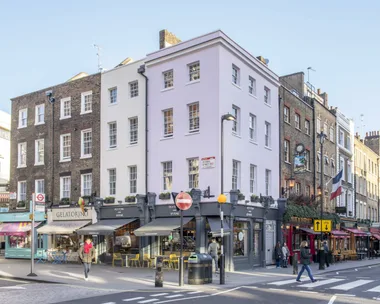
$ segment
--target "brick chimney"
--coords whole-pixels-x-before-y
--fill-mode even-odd
[[[324,93],[318,94],[319,96],[323,98],[324,102],[324,106],[328,108],[328,95],[325,91]]]
[[[161,30],[159,33],[159,45],[160,49],[162,49],[176,44],[182,41],[172,33],[165,29],[166,30]]]

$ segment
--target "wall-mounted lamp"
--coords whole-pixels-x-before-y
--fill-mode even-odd
[[[290,229],[290,225],[286,225],[286,229]]]
[[[289,178],[285,180],[288,182],[288,187],[282,187],[282,195],[283,195],[287,194],[285,193],[292,190],[290,189],[293,189],[295,184],[295,178],[292,176]]]
[[[297,231],[299,228],[298,224],[296,227]]]
[[[320,185],[317,189],[318,191],[318,195],[321,196],[322,194],[322,190]]]

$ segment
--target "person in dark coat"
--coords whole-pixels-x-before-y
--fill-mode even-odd
[[[91,238],[87,238],[84,244],[80,247],[79,252],[79,256],[82,262],[83,262],[84,270],[84,278],[87,282],[88,280],[88,274],[90,271],[92,261],[95,257],[95,250],[92,244]]]
[[[308,272],[309,277],[313,283],[317,281],[317,280],[313,278],[312,272],[309,266],[310,264],[310,259],[312,256],[309,251],[308,245],[307,241],[302,241],[300,247],[301,247],[300,252],[300,258],[301,260],[302,268],[298,275],[296,280],[297,282],[301,282],[300,278],[305,270]]]
[[[280,264],[283,259],[282,247],[281,246],[280,242],[278,242],[275,248],[275,256],[276,264],[276,268],[280,268]]]
[[[327,267],[329,267],[328,256],[329,252],[329,248],[326,241],[325,242],[324,240],[323,245],[325,256],[325,262]]]

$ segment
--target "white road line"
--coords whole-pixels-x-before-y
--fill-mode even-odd
[[[300,287],[309,288],[317,287],[321,286],[338,282],[345,280],[343,279],[327,279],[329,280],[318,281],[314,283],[304,284],[306,285],[300,285]]]
[[[101,303],[104,304],[117,304],[114,302],[107,302],[105,303]]]
[[[337,297],[335,294],[330,300],[328,303],[329,304],[333,304]]]
[[[191,292],[186,293],[190,295],[192,294],[196,294],[204,292],[202,291],[195,291]]]
[[[347,291],[354,288],[367,284],[373,282],[373,280],[358,280],[348,283],[332,287],[329,289],[338,290],[342,290]]]
[[[170,293],[161,293],[157,294],[149,295],[152,297],[157,297],[167,295]]]
[[[267,284],[269,285],[273,285],[280,286],[289,284],[293,283],[297,283],[295,277],[294,279],[288,280],[280,281],[269,283]]]
[[[335,294],[336,296],[351,297],[356,297],[356,295],[348,294]]]
[[[136,297],[134,298],[128,299],[124,299],[121,301],[127,302],[141,300],[145,298],[146,297]]]
[[[143,304],[144,303],[148,303],[160,300],[156,298],[152,299],[150,299],[137,302]]]
[[[0,288],[5,289],[12,289],[21,290],[25,290],[26,288],[19,286],[3,286],[5,287],[0,287]]]
[[[302,291],[304,290],[298,292],[303,293],[307,293],[312,294],[316,294],[319,292],[311,291]]]
[[[176,294],[174,295],[166,296],[166,298],[172,298],[183,297],[183,294]]]
[[[378,286],[377,286],[371,289],[367,290],[367,292],[380,292],[380,285]]]
[[[287,290],[283,289],[271,288],[270,288],[268,289],[278,291],[283,291],[283,292]]]

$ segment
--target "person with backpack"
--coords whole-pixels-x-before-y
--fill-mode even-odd
[[[299,272],[296,280],[297,282],[301,282],[300,278],[305,270],[308,272],[308,275],[310,279],[313,283],[316,282],[317,282],[317,280],[313,278],[312,272],[309,265],[310,265],[310,259],[312,256],[309,251],[308,245],[307,241],[303,241],[300,245],[300,256],[302,267],[301,271]]]

